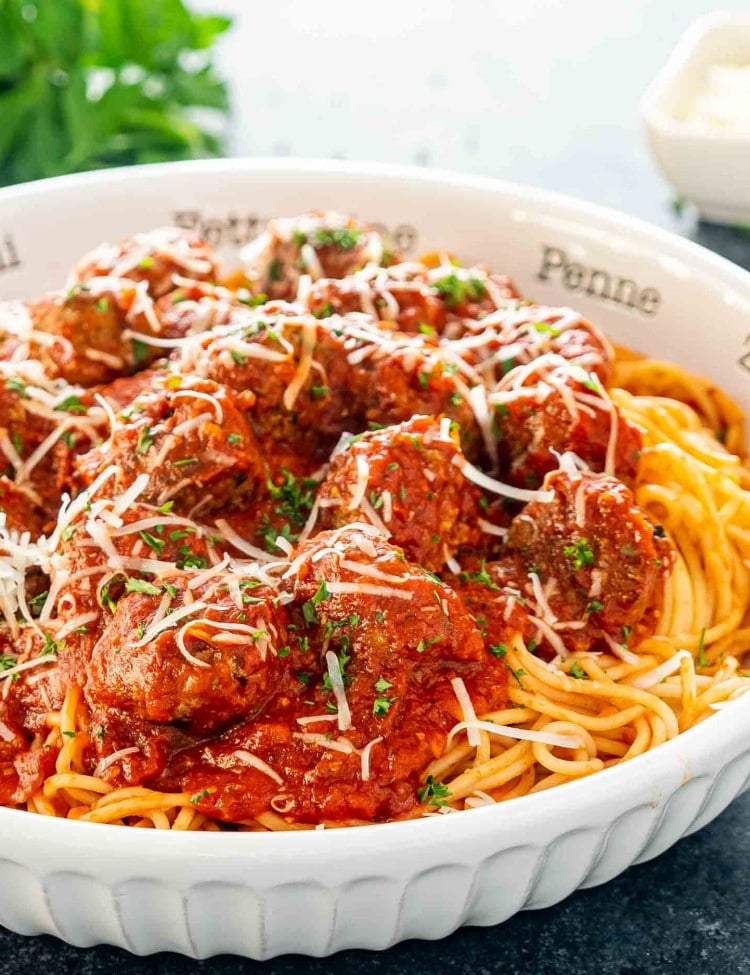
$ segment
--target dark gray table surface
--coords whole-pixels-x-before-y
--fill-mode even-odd
[[[256,975],[350,973],[373,975],[432,975],[436,972],[517,975],[750,975],[750,792],[738,800],[713,823],[652,862],[634,868],[603,887],[577,893],[555,908],[521,914],[498,928],[463,929],[441,943],[408,942],[381,954],[352,951],[319,961],[290,955],[264,964],[223,957],[199,963],[172,954],[140,959],[108,946],[78,951],[50,937],[22,938],[0,929],[0,975],[24,972],[91,975],[158,973],[162,975],[245,973]],[[658,179],[641,136],[634,107],[638,94],[689,20],[711,6],[703,0],[682,0],[678,11],[664,0],[633,0],[623,9],[592,3],[572,4],[611,22],[611,41],[617,34],[620,15],[631,18],[630,30],[638,37],[639,57],[634,57],[631,43],[600,45],[602,71],[610,58],[620,59],[603,82],[606,93],[590,90],[589,103],[610,99],[610,83],[627,61],[629,90],[615,86],[615,117],[610,121],[586,121],[585,87],[573,61],[568,66],[568,95],[575,83],[581,115],[570,121],[570,139],[561,138],[541,151],[517,152],[528,139],[521,122],[526,114],[517,89],[498,148],[496,169],[484,161],[458,165],[556,189],[618,208],[690,237],[750,270],[750,230],[700,225],[689,208],[673,207],[671,191]],[[559,99],[545,102],[533,103],[535,128],[558,115]],[[325,145],[292,141],[277,152],[324,153]],[[247,146],[239,139],[238,150],[270,151],[267,147],[246,127]],[[366,142],[360,150],[340,154],[355,157],[378,155]],[[647,12],[648,26],[636,29],[636,7]],[[436,165],[457,165],[435,151],[431,158]],[[399,161],[430,161],[426,152]],[[361,136],[373,132],[364,118]],[[561,16],[569,5],[554,5]],[[537,0],[531,6],[546,6]]]

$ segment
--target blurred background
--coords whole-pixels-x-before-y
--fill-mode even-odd
[[[690,235],[747,265],[749,246],[745,228],[725,230],[701,225],[661,179],[648,151],[637,109],[640,97],[691,20],[716,8],[707,0],[525,0],[382,0],[375,6],[343,0],[53,0],[0,0],[0,183],[10,183],[68,171],[164,159],[222,155],[307,156],[388,161],[477,172],[535,184],[615,207]]]

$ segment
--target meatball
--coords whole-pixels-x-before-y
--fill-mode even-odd
[[[254,402],[247,412],[248,421],[259,437],[268,437],[287,449],[324,462],[343,431],[362,429],[363,421],[347,387],[347,376],[351,370],[347,357],[343,319],[320,324],[312,317],[260,309],[235,316],[231,324],[190,340],[183,345],[177,366],[180,370],[208,377],[235,390],[254,394]]]
[[[160,332],[160,326],[145,284],[122,279],[102,277],[75,285],[66,292],[56,292],[31,303],[29,309],[36,333],[31,340],[31,355],[41,361],[46,373],[52,378],[59,378],[85,387],[108,382],[125,373],[133,372],[147,364],[157,355],[157,350],[139,340],[136,335],[154,336]]]
[[[120,240],[117,245],[103,244],[82,258],[73,272],[73,282],[89,282],[92,278],[103,277],[127,278],[133,281],[146,283],[148,292],[154,299],[174,289],[173,278],[175,274],[199,280],[215,281],[218,273],[218,262],[214,249],[196,233],[176,227],[163,227]]]
[[[83,492],[61,515],[53,538],[57,548],[50,562],[50,598],[42,607],[41,626],[54,625],[55,631],[62,625],[76,626],[76,641],[67,641],[58,654],[59,665],[68,680],[82,685],[85,681],[89,657],[108,619],[115,611],[120,600],[130,592],[151,586],[162,587],[185,574],[198,575],[220,560],[228,546],[212,531],[170,511],[168,505],[159,508],[134,501],[118,489],[113,471],[106,471],[92,488]]]
[[[111,465],[118,467],[113,485],[124,492],[140,475],[147,474],[149,479],[139,499],[161,505],[172,499],[176,512],[186,514],[199,506],[203,512],[230,505],[252,495],[264,469],[260,449],[244,417],[240,399],[229,390],[209,380],[155,373],[152,385],[137,396],[117,417],[116,425],[108,441],[77,459],[75,467],[84,484],[90,484]]]
[[[38,363],[32,362],[15,363],[0,372],[0,449],[6,461],[3,474],[14,481],[17,489],[28,497],[30,505],[37,507],[49,517],[56,516],[61,494],[68,487],[74,455],[89,448],[100,439],[106,420],[100,405],[86,403],[83,389],[47,379]]]
[[[375,319],[391,322],[401,331],[428,334],[450,334],[452,338],[466,330],[464,319],[479,319],[500,307],[509,299],[519,297],[507,278],[488,274],[482,269],[445,268],[429,269],[426,265],[416,262],[406,262],[383,268],[371,265],[343,279],[320,279],[312,285],[306,299],[308,306],[316,317],[327,317],[335,313],[363,312]]]
[[[520,636],[527,644],[538,635],[531,618],[530,606],[526,594],[529,575],[518,555],[510,555],[496,561],[470,560],[464,562],[462,570],[457,576],[448,579],[449,584],[457,591],[475,621],[488,648],[496,655],[503,657],[503,648],[511,645]]]
[[[118,709],[150,722],[183,724],[192,733],[211,734],[232,721],[259,713],[280,678],[281,662],[277,651],[286,644],[286,611],[276,603],[275,594],[254,579],[224,574],[190,594],[196,599],[186,603],[186,584],[179,580],[170,591],[149,583],[149,591],[135,591],[121,599],[92,653],[85,693],[92,705]],[[166,604],[176,622],[168,626],[160,625]],[[229,583],[240,596],[239,607]],[[243,593],[252,594],[245,603],[241,598]]]
[[[527,365],[534,360],[552,355],[598,378],[601,384],[607,385],[611,377],[614,364],[614,352],[607,338],[589,322],[569,308],[551,308],[523,302],[508,302],[506,307],[502,307],[482,319],[470,333],[455,343],[454,350],[469,364],[482,374],[486,383],[501,379],[517,366]]]
[[[511,482],[521,487],[538,487],[546,474],[558,466],[553,450],[560,454],[571,451],[594,471],[608,471],[628,482],[634,481],[642,446],[641,431],[626,420],[596,379],[556,357],[547,356],[536,360],[531,366],[514,368],[488,398],[495,409],[495,421],[502,467]]]
[[[408,420],[416,414],[445,415],[459,424],[462,448],[468,456],[475,457],[481,449],[481,440],[466,380],[460,376],[457,364],[447,345],[439,345],[435,337],[387,331],[376,326],[363,324],[346,329],[348,360],[353,367],[348,371],[347,384],[368,426],[390,425]]]
[[[536,577],[536,617],[559,631],[568,649],[584,649],[603,634],[622,644],[633,633],[634,641],[653,633],[662,601],[664,581],[674,562],[672,545],[635,504],[632,491],[613,476],[584,473],[573,475],[560,471],[547,476],[544,489],[551,493],[551,500],[531,501],[512,523],[507,538],[508,550],[521,558],[526,569]]]
[[[4,517],[4,527],[19,534],[29,532],[32,539],[38,538],[44,531],[49,521],[47,514],[29,495],[5,475],[0,477],[0,512]]]
[[[460,547],[479,545],[481,533],[477,523],[480,513],[480,491],[465,479],[460,469],[462,457],[458,439],[449,419],[417,416],[408,421],[356,437],[332,459],[330,470],[319,491],[320,521],[323,527],[336,527],[356,521],[371,521],[387,529],[391,542],[401,547],[409,560],[438,573]]]
[[[457,594],[408,561],[376,532],[350,527],[322,533],[299,548],[282,584],[294,636],[288,654],[290,674],[259,720],[244,722],[211,743],[198,746],[176,756],[161,785],[201,794],[196,808],[224,820],[242,820],[289,801],[295,819],[312,823],[327,818],[387,819],[415,808],[420,770],[443,751],[448,730],[464,716],[451,680],[461,679],[479,715],[507,700],[507,671],[502,663],[484,649],[481,636]],[[302,704],[304,717],[294,722]]]
[[[369,231],[350,217],[340,214],[315,211],[291,218],[280,218],[270,221],[265,232],[244,249],[243,258],[248,278],[256,282],[260,291],[273,299],[293,299],[297,294],[301,274],[309,275],[314,281],[323,278],[342,278],[371,262],[379,264],[383,255],[383,245],[379,235]]]

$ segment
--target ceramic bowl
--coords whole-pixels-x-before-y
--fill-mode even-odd
[[[551,906],[579,888],[604,883],[634,863],[650,859],[713,819],[746,787],[750,773],[750,694],[678,738],[630,762],[571,784],[503,804],[439,817],[352,829],[274,834],[165,833],[59,820],[0,808],[0,923],[22,934],[52,933],[79,947],[106,941],[140,954],[171,949],[198,958],[226,952],[262,959],[290,951],[322,956],[349,947],[380,949],[406,938],[441,938],[462,924],[495,925],[521,910]],[[0,296],[21,298],[61,285],[76,258],[101,241],[170,222],[196,228],[215,243],[230,263],[268,217],[316,207],[341,209],[387,226],[407,253],[448,248],[468,260],[482,260],[513,276],[523,292],[545,303],[571,304],[616,340],[707,374],[747,405],[750,395],[750,274],[690,243],[622,215],[540,191],[485,179],[422,170],[328,162],[238,160],[157,166],[65,178],[0,191]]]

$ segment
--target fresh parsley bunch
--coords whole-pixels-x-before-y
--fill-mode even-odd
[[[0,185],[100,167],[218,155],[223,147],[215,120],[228,111],[227,86],[213,72],[209,51],[216,38],[230,27],[232,21],[222,16],[194,14],[178,0],[0,0]]]

